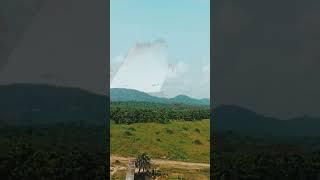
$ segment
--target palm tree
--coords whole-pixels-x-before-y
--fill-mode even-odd
[[[139,172],[138,170],[139,174],[142,168],[143,173],[144,172],[150,168],[151,166],[151,160],[147,153],[143,153],[139,155],[138,155],[137,159],[135,161],[135,166],[139,168]]]

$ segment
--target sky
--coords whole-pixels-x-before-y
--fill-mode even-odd
[[[130,49],[134,49],[136,44],[152,44],[160,39],[166,43],[167,49],[167,58],[168,64],[172,64],[171,69],[167,69],[168,72],[161,88],[161,94],[168,97],[173,97],[177,95],[182,94],[197,98],[209,98],[210,90],[210,0],[187,0],[183,1],[173,0],[142,0],[138,1],[126,0],[111,0],[110,5],[110,48],[111,70],[111,88],[112,86],[112,81],[121,67],[122,63],[127,60],[126,57]],[[133,78],[126,81],[137,81],[135,76],[131,76]],[[140,71],[151,67],[144,65]],[[150,52],[143,52],[144,55]],[[145,81],[141,78],[140,81]]]
[[[268,116],[277,117],[284,119],[306,115],[320,117],[319,107],[320,101],[320,85],[319,81],[320,73],[320,52],[319,50],[320,38],[319,34],[320,30],[320,1],[315,0],[301,1],[281,0],[283,1],[274,0],[264,1],[248,0],[242,1],[224,0],[222,1],[214,1],[213,8],[213,40],[212,44],[215,49],[214,54],[213,74],[212,83],[215,103],[220,104],[231,104],[248,108],[254,111]]]
[[[68,0],[46,1],[37,9],[39,0],[31,1],[7,0],[10,6],[5,8],[7,12],[14,12],[7,14],[4,19],[5,31],[0,31],[0,85],[18,83],[45,84],[79,88],[103,95],[108,94],[108,76],[109,62],[107,56],[109,48],[108,35],[108,16],[107,1],[103,0],[88,1],[86,0]],[[0,14],[0,26],[3,19]]]
[[[320,1],[316,0],[293,2],[289,0],[280,1],[276,0],[262,1],[251,0],[239,1],[227,0],[211,2],[213,15],[212,34],[214,41],[210,43],[215,48],[211,64],[212,78],[209,77],[210,70],[209,65],[209,1],[199,0],[178,0],[141,0],[137,1],[129,0],[111,0],[110,41],[111,64],[114,68],[123,61],[129,50],[135,47],[136,43],[149,43],[154,44],[156,39],[163,39],[167,45],[168,57],[169,62],[176,65],[176,72],[168,74],[162,88],[168,96],[174,96],[178,94],[184,94],[200,98],[209,96],[209,78],[212,83],[213,98],[216,105],[223,104],[231,104],[249,108],[257,112],[270,116],[285,118],[307,115],[319,117],[320,87],[319,79],[320,75],[320,52],[319,48],[320,40]],[[15,47],[0,53],[0,84],[15,83],[46,83],[78,87],[102,94],[107,94],[109,82],[107,77],[109,66],[108,54],[109,48],[107,20],[108,14],[106,0],[100,0],[89,2],[85,0],[62,0],[58,1],[46,1],[40,10],[38,16],[32,18],[29,11],[17,9],[26,17],[25,21],[20,21],[21,14],[11,13],[6,17],[0,16],[0,47]],[[24,25],[28,24],[28,28],[23,28],[19,41],[13,38],[19,30],[17,24]],[[11,6],[13,7],[28,7],[28,6]],[[6,12],[16,12],[10,9]],[[7,0],[9,2],[23,2]],[[8,31],[4,27],[8,26]]]

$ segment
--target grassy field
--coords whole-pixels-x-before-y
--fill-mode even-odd
[[[110,137],[111,149],[111,154],[114,155],[128,157],[135,157],[140,153],[145,152],[149,154],[151,158],[160,159],[178,160],[179,161],[196,162],[209,163],[210,155],[210,120],[206,119],[207,120],[195,121],[172,121],[168,124],[152,123],[137,123],[129,125],[111,123],[111,133]]]

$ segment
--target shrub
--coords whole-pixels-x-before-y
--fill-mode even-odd
[[[131,131],[136,131],[136,129],[132,127],[131,127],[127,129]]]
[[[123,133],[127,136],[132,136],[133,135],[130,131],[126,131]]]
[[[197,128],[196,127],[195,132],[200,133],[200,129]]]
[[[202,144],[200,140],[196,139],[193,143],[197,145],[201,145]]]
[[[169,134],[173,134],[173,131],[170,129],[166,129],[166,132]]]
[[[182,127],[183,130],[188,131],[190,129],[187,127]]]

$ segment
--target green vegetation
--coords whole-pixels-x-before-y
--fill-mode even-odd
[[[161,158],[194,162],[209,162],[210,150],[210,120],[195,121],[171,121],[167,124],[155,123],[136,123],[128,125],[126,124],[119,124],[111,123],[111,137],[110,141],[111,145],[111,154],[133,157],[140,153],[147,152],[151,155],[152,158]],[[203,144],[193,144],[196,140],[200,141]],[[195,132],[195,128],[199,129],[201,133]],[[131,132],[130,136],[125,132]]]
[[[117,124],[145,123],[153,122],[162,123],[167,123],[171,120],[192,121],[206,119],[210,119],[210,110],[208,106],[193,106],[177,104],[161,104],[157,103],[135,102],[112,102],[111,105],[110,119]]]
[[[190,180],[188,179],[195,180],[209,180],[210,178],[210,170],[208,169],[196,169],[198,170],[192,169],[181,169],[171,168],[161,167],[162,171],[163,174],[167,174],[163,177],[159,179],[162,180],[170,179],[179,180]]]
[[[209,163],[210,149],[210,111],[209,106],[203,105],[194,105],[146,102],[129,101],[131,102],[111,102],[110,118],[111,122],[110,127],[111,132],[110,135],[111,154],[117,156],[130,157],[134,157],[138,156],[137,162],[149,162],[148,158],[143,158],[146,152],[154,159],[159,159],[180,161]],[[146,176],[155,177],[162,179],[209,179],[209,170],[206,168],[194,169],[190,169],[186,167],[182,167],[176,168],[165,165],[152,165],[152,171],[149,171],[151,165],[148,163],[136,163],[138,171],[134,177],[139,178]],[[120,170],[113,175],[113,178],[124,178],[125,172]],[[181,101],[187,98],[180,96],[177,98]],[[146,164],[144,167],[140,164]]]
[[[139,168],[138,169],[139,174],[142,169],[142,172],[148,171],[150,169],[151,165],[151,159],[148,155],[147,153],[141,153],[143,154],[139,154],[135,161],[135,167]]]
[[[146,169],[140,171],[137,169],[134,175],[135,179],[142,179],[149,178],[162,180],[169,179],[200,179],[198,180],[206,179],[210,179],[209,167],[202,167],[196,166],[192,163],[186,163],[190,165],[188,167],[179,165],[180,161],[163,161],[167,163],[162,163],[156,162],[159,160],[151,159],[147,153],[143,153],[138,155],[136,159],[135,158],[136,168],[142,169],[143,166]],[[125,168],[130,161],[132,162],[132,158],[131,160],[128,159],[126,160],[122,158],[121,160],[114,160],[111,162],[112,168],[112,173],[111,179],[125,179],[127,169]]]
[[[196,105],[204,105],[209,106],[211,100],[207,99],[194,99],[184,95],[179,95],[173,98],[164,98],[153,96],[141,91],[130,89],[116,88],[112,88],[110,91],[110,95],[112,103],[113,102],[147,102],[152,103],[171,104],[175,104]]]
[[[35,180],[46,179],[50,180],[63,179],[75,179],[84,180],[105,179],[107,167],[108,167],[106,158],[109,150],[108,145],[106,121],[104,121],[107,114],[108,97],[95,94],[76,88],[69,88],[45,85],[25,84],[0,85],[0,175],[1,179],[31,179]]]
[[[108,97],[97,95],[75,88],[54,87],[46,85],[18,84],[6,86],[0,86],[0,176],[4,179],[40,179],[74,179],[84,180],[105,179],[105,175],[109,172],[109,164],[106,164],[108,149],[107,129],[109,125],[103,120],[108,116]],[[209,129],[210,125],[209,116],[209,105],[191,105],[175,104],[170,99],[170,103],[138,102],[111,102],[111,148],[112,154],[134,157],[143,152],[147,152],[153,158],[157,158],[197,162],[209,162]],[[172,174],[168,168],[168,175],[176,178],[182,174]],[[193,100],[180,96],[178,100]],[[165,170],[167,167],[160,167],[160,171]],[[123,166],[123,161],[116,164]],[[202,143],[193,144],[198,141]],[[120,168],[119,173],[123,173]]]
[[[320,123],[319,118],[314,118],[306,116],[284,120],[265,116],[241,107],[229,105],[223,105],[215,108],[215,113],[214,120],[212,124],[212,129],[213,144],[211,153],[211,162],[213,162],[212,172],[214,179],[225,179],[256,180],[264,179],[285,180],[310,180],[319,179],[320,175],[320,133],[319,129]]]
[[[211,156],[211,160],[213,163],[212,171],[214,179],[223,179],[258,180],[262,179],[287,180],[311,180],[318,179],[320,172],[320,150],[319,146],[320,138],[310,137],[292,138],[274,138],[241,134],[230,131],[226,131],[224,132],[214,132],[213,150]]]
[[[141,180],[148,178],[148,177],[154,179],[161,176],[162,174],[161,172],[151,167],[154,165],[151,163],[151,159],[147,153],[143,153],[138,155],[135,161],[135,167],[138,168],[138,173],[137,171],[134,175],[134,179],[143,179]]]
[[[320,125],[320,118],[304,116],[295,118],[286,119],[282,119],[270,117],[252,111],[248,109],[232,105],[222,105],[215,108],[214,114],[213,131],[226,131],[230,130],[236,132],[249,135],[259,135],[271,137],[272,136],[276,138],[285,136],[288,137],[320,137],[320,133],[319,129]]]
[[[52,124],[50,125],[37,125],[25,127],[19,126],[14,126],[1,127],[0,132],[0,175],[1,179],[31,179],[35,180],[46,179],[51,180],[62,179],[97,180],[105,179],[106,172],[108,165],[105,159],[108,150],[105,138],[105,127],[101,126],[96,126],[85,124],[82,126],[71,124]]]

